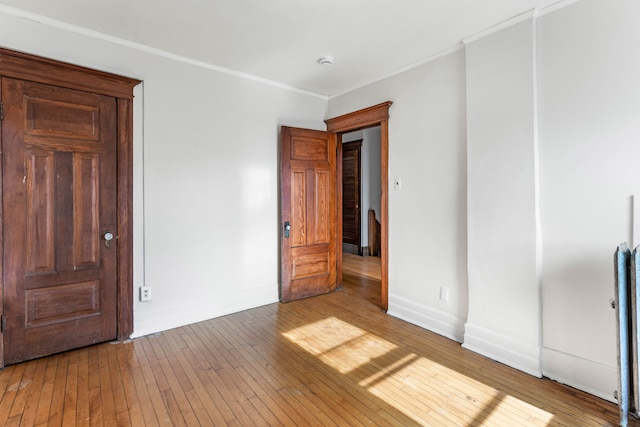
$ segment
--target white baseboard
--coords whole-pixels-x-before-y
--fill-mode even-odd
[[[561,383],[594,395],[611,402],[618,403],[612,395],[617,388],[617,367],[605,365],[600,363],[584,359],[552,349],[543,347],[541,351],[542,370],[544,376]]]
[[[540,348],[517,340],[511,337],[491,331],[483,327],[466,322],[463,347],[514,368],[537,377],[542,377],[542,371],[540,365]]]
[[[151,305],[134,311],[134,331],[131,338],[135,338],[202,321],[277,302],[277,285],[272,284],[260,288],[254,289],[249,292],[245,291],[231,294],[226,294],[218,298],[208,298],[197,305],[175,306],[165,307],[161,310],[153,310]],[[153,301],[143,304],[153,304]]]
[[[446,337],[458,342],[462,342],[464,334],[464,320],[445,312],[410,300],[399,296],[389,295],[389,305],[388,314]]]

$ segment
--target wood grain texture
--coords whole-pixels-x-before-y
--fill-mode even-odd
[[[128,338],[133,332],[133,198],[133,105],[131,99],[117,98],[117,105],[117,189],[117,200],[118,206],[117,223],[118,280],[117,321],[118,325],[117,332],[118,339],[122,340]]]
[[[3,305],[7,318],[7,328],[3,335],[5,363],[12,363],[116,338],[117,264],[116,252],[102,244],[103,227],[114,229],[117,217],[116,176],[116,141],[117,127],[115,98],[21,80],[2,77],[2,102],[7,111],[3,124],[16,132],[2,135],[3,158],[6,168],[2,198],[5,219],[12,224],[11,230],[4,229],[4,262],[5,272]],[[88,110],[86,115],[76,113]]]
[[[0,77],[50,85],[58,90],[69,89],[80,91],[84,94],[102,95],[110,97],[116,101],[117,127],[117,168],[106,172],[118,177],[116,181],[102,189],[109,199],[114,194],[117,200],[117,223],[107,225],[101,232],[111,231],[116,235],[117,265],[117,336],[121,339],[129,337],[133,330],[132,213],[133,209],[133,89],[141,81],[130,78],[5,49],[0,49]],[[55,153],[57,183],[62,187],[73,182],[73,167],[69,156],[71,151],[93,152],[92,146],[99,140],[100,122],[104,116],[92,105],[49,98],[26,98],[24,107],[25,125],[21,131],[6,117],[2,124],[1,139],[13,138],[19,131],[46,151],[51,142],[67,148],[68,153]],[[11,296],[11,290],[5,289],[5,284],[11,282],[13,273],[6,269],[15,269],[15,265],[7,265],[5,261],[5,236],[1,235],[0,272],[2,291],[5,296]],[[57,253],[55,261],[55,270],[62,270],[73,263],[72,255]],[[73,229],[58,233],[58,245],[73,247],[73,238],[66,241],[64,236],[73,236]],[[72,203],[57,191],[55,198],[55,211]],[[6,170],[10,170],[5,161],[0,163],[2,170],[1,181],[6,182]],[[0,366],[4,366],[4,340],[0,340]],[[60,231],[65,226],[58,216],[53,227]],[[95,255],[95,242],[92,243],[93,255]],[[38,226],[51,225],[41,221]],[[50,252],[50,247],[38,249]],[[5,104],[5,114],[9,110]],[[46,200],[35,200],[40,203]]]
[[[326,120],[327,130],[334,133],[340,134],[379,125],[381,129],[380,167],[381,187],[380,237],[381,255],[381,305],[386,312],[388,308],[388,261],[389,257],[388,250],[388,209],[389,169],[388,165],[389,147],[389,110],[393,102],[388,101],[364,109]],[[342,253],[342,247],[338,244],[337,253],[337,259],[341,261]],[[338,214],[338,229],[342,231],[342,216]],[[338,153],[340,165],[341,161],[342,149]],[[341,276],[340,261],[338,267],[339,279]],[[338,182],[338,188],[342,189],[342,183]],[[337,174],[340,179],[342,174]]]
[[[122,98],[133,99],[132,88],[141,82],[138,80],[86,68],[41,57],[0,48],[0,75],[8,77],[23,79],[35,82],[51,84],[56,86],[79,90]]]
[[[337,292],[284,304],[273,304],[124,342],[105,343],[10,366],[0,372],[0,425],[131,426],[183,425],[188,426],[367,426],[615,426],[619,420],[616,405],[546,379],[538,379],[461,348],[460,344],[384,314],[380,309],[380,281],[375,278],[375,258],[345,255],[344,288]],[[374,272],[363,276],[353,275],[353,270]],[[639,421],[631,419],[629,426],[640,426]]]
[[[342,188],[343,192],[342,207],[342,221],[343,227],[342,238],[342,242],[348,244],[357,245],[359,254],[361,249],[361,161],[361,154],[362,140],[357,141],[353,141],[343,144],[342,171]]]
[[[325,123],[329,132],[349,132],[379,125],[381,123],[388,120],[389,116],[389,109],[392,104],[391,100],[347,114],[325,120]]]
[[[336,252],[337,238],[336,139],[334,135],[322,131],[282,127],[281,172],[281,222],[290,224],[290,231],[287,237],[283,232],[281,241],[282,261],[282,274],[280,290],[280,301],[289,301],[333,291],[337,286]]]

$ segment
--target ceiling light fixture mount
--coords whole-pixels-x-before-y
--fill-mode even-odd
[[[333,65],[334,61],[333,57],[331,56],[326,56],[319,58],[317,61],[318,64],[324,67],[330,66]]]

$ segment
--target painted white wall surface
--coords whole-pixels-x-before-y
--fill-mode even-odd
[[[389,313],[461,342],[467,310],[466,247],[466,165],[465,92],[465,53],[460,50],[403,73],[344,95],[330,99],[328,117],[334,117],[389,100],[394,102],[390,110],[389,135],[389,174],[391,185],[395,176],[402,179],[402,190],[396,191],[390,184],[389,203]],[[439,299],[441,286],[449,289],[448,303]]]
[[[114,42],[79,33],[76,28],[56,24],[50,25],[0,12],[0,44],[4,47],[141,79],[144,87],[137,87],[134,108],[135,193],[134,268],[135,280],[134,337],[277,301],[279,256],[278,155],[279,126],[283,124],[323,129],[327,103],[325,99],[235,76]],[[144,283],[152,289],[152,300],[145,303],[137,302],[137,288]]]
[[[640,154],[640,57],[637,53],[640,42],[640,2],[629,0],[610,2],[583,0],[538,19],[539,98],[541,211],[544,255],[542,281],[543,371],[545,375],[611,400],[616,386],[616,332],[614,312],[607,301],[614,296],[613,254],[618,243],[631,240],[632,230],[631,195],[639,193],[638,162]]]
[[[463,346],[534,375],[540,376],[539,351],[540,334],[539,315],[540,310],[537,259],[536,186],[535,61],[534,18],[530,16],[522,22],[467,43],[466,48],[467,81],[468,225],[468,256],[469,310]]]

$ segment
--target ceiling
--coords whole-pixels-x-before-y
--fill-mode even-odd
[[[187,58],[326,96],[340,94],[380,79],[460,45],[461,40],[532,9],[541,10],[553,4],[576,1],[559,0],[179,0],[0,0],[2,4],[131,41]],[[327,54],[334,58],[334,66],[320,66],[316,61]]]

